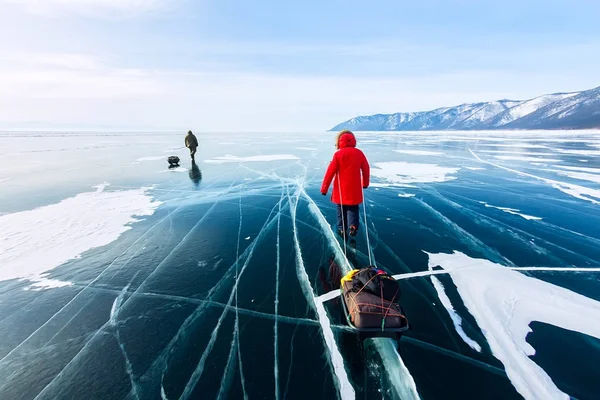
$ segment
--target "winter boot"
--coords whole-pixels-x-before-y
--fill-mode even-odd
[[[353,225],[351,225],[349,231],[349,235],[352,236],[356,236],[357,232],[357,228]]]

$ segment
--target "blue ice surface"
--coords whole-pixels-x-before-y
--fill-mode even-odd
[[[369,264],[369,246],[374,263],[394,274],[427,271],[427,253],[463,252],[474,258],[486,258],[509,266],[574,267],[588,268],[600,266],[600,214],[593,196],[583,199],[556,187],[553,182],[599,191],[599,183],[563,173],[600,167],[599,132],[507,133],[500,132],[404,133],[359,133],[358,142],[375,170],[378,163],[401,162],[404,168],[400,183],[374,176],[365,197],[367,235],[363,224],[354,250],[333,236],[335,209],[319,192],[321,179],[334,150],[332,133],[278,134],[200,134],[196,166],[192,165],[181,135],[172,133],[0,133],[0,217],[57,203],[107,182],[106,192],[118,192],[148,187],[147,195],[162,203],[151,216],[142,217],[110,244],[94,247],[49,271],[46,277],[72,285],[34,290],[29,279],[0,280],[0,391],[0,398],[23,399],[36,398],[332,398],[348,396],[345,379],[357,398],[396,398],[401,394],[426,398],[490,398],[521,398],[448,275],[438,277],[462,322],[463,331],[483,348],[479,354],[461,339],[428,276],[402,281],[402,303],[413,329],[401,340],[399,355],[382,350],[381,342],[361,341],[345,327],[338,301],[325,303],[334,344],[329,343],[314,298],[329,289],[320,272],[328,272],[330,255],[342,266],[359,267]],[[597,380],[599,339],[533,322],[531,340],[537,352],[533,360],[547,372],[560,390],[576,398],[593,398],[600,390]],[[537,271],[525,273],[600,301],[598,273]],[[554,349],[553,342],[586,349],[576,359]],[[433,181],[426,171],[437,166],[457,169],[440,181]],[[179,168],[168,169],[167,156],[176,154],[182,160]],[[19,227],[0,227],[0,235],[15,234]],[[343,369],[336,369],[336,352],[342,356]],[[573,368],[588,373],[573,375]],[[536,162],[535,158],[561,160]]]

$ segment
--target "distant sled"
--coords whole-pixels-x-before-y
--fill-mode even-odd
[[[176,156],[169,156],[168,158],[168,162],[170,167],[178,167],[179,165],[180,158]]]

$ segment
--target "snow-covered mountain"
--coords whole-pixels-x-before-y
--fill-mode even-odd
[[[547,94],[532,99],[519,101],[511,100],[504,100],[460,105],[453,107],[440,108],[430,111],[388,114],[379,114],[368,116],[358,116],[335,126],[330,130],[350,129],[360,131],[446,130],[526,129],[577,129],[600,128],[600,87],[580,92]]]

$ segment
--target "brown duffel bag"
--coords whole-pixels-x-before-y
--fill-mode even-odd
[[[388,301],[366,290],[357,291],[353,291],[353,283],[349,281],[342,281],[343,294],[350,320],[355,327],[359,329],[397,329],[407,327],[407,321],[402,312],[399,305]]]

